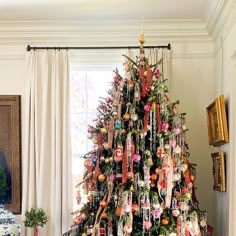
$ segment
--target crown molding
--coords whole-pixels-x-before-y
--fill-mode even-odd
[[[212,36],[213,40],[216,40],[219,36],[221,33],[225,25],[230,17],[232,13],[235,9],[236,1],[234,0],[218,0],[218,1],[214,9],[212,14],[209,19],[206,25],[206,28],[209,35]],[[231,27],[233,22],[232,21],[230,26]]]
[[[0,21],[0,43],[48,43],[46,44],[55,43],[63,43],[72,44],[76,43],[82,45],[101,45],[103,44],[110,45],[114,44],[125,45],[129,42],[129,46],[136,45],[140,34],[140,21],[122,20],[124,21],[111,21],[107,22],[89,21],[69,21],[65,22],[59,21],[23,21],[19,22],[9,21]],[[144,21],[144,32],[147,43],[157,43],[160,41],[164,41],[172,39],[177,41],[184,40],[188,41],[205,40],[211,40],[206,29],[205,24],[202,20],[190,20],[183,19],[179,20],[148,20]]]

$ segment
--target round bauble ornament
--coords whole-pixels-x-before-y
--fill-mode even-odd
[[[169,223],[169,218],[167,217],[163,218],[161,221],[162,225],[168,225]]]
[[[126,130],[125,129],[121,129],[121,133],[122,135],[126,134]]]
[[[133,121],[137,121],[138,117],[138,115],[136,113],[131,115],[131,120]]]
[[[99,228],[99,232],[101,235],[105,235],[106,233],[106,232],[105,228]]]
[[[156,187],[155,186],[155,182],[153,181],[151,181],[150,186],[152,188]]]
[[[119,130],[121,128],[121,124],[118,122],[116,122],[115,125],[115,129]]]
[[[126,113],[123,115],[123,119],[126,121],[128,121],[130,118],[130,114],[128,113]]]
[[[118,76],[114,77],[114,83],[118,83],[119,82],[119,78],[117,77]]]
[[[137,153],[133,155],[132,160],[137,163],[140,162],[141,158],[140,154]]]
[[[163,122],[161,125],[162,132],[163,131],[167,131],[169,127],[169,123],[167,122]]]
[[[182,187],[181,189],[181,193],[184,194],[185,194],[189,191],[188,190],[186,187]]]
[[[179,135],[181,132],[181,130],[178,126],[177,129],[176,127],[174,131],[176,135]]]
[[[101,215],[102,220],[103,219],[107,219],[108,215],[106,212],[103,212]]]
[[[133,80],[129,80],[128,82],[128,86],[129,88],[133,88],[134,86],[134,81]]]
[[[161,74],[159,70],[160,69],[157,69],[154,74],[156,78],[159,78]]]
[[[148,104],[144,105],[144,110],[145,112],[149,112],[151,108],[151,106],[148,102]]]
[[[128,223],[127,225],[126,223],[123,229],[124,231],[125,232],[130,234],[132,231],[132,224]]]
[[[176,182],[180,180],[181,178],[181,177],[180,173],[175,173],[174,176],[174,181]]]
[[[92,161],[89,157],[89,159],[86,159],[84,162],[84,166],[87,168],[94,166],[93,165]]]
[[[108,128],[102,128],[100,129],[101,133],[106,134],[108,132],[107,129]]]
[[[137,203],[133,203],[132,206],[132,212],[134,213],[138,213],[140,210],[140,208],[138,204]]]
[[[89,202],[92,202],[94,199],[94,195],[90,194],[90,196],[89,194],[87,198]]]
[[[176,145],[176,140],[175,139],[171,139],[169,140],[169,144],[171,147],[175,147]]]
[[[106,204],[107,206],[107,201],[105,200],[101,200],[99,204],[102,208],[105,208]]]
[[[145,220],[143,224],[143,225],[145,229],[145,230],[149,231],[152,226],[152,224],[150,220]]]
[[[76,216],[73,220],[74,224],[79,225],[82,221],[81,217],[80,216]]]
[[[184,172],[187,170],[188,166],[187,164],[182,164],[181,166],[181,170]]]
[[[106,97],[105,100],[108,104],[109,103],[112,101],[110,97]]]
[[[123,213],[123,209],[122,206],[120,206],[116,208],[116,212],[115,213],[117,217],[121,217]]]
[[[174,209],[172,212],[172,214],[174,217],[178,217],[180,215],[180,211],[178,209]]]
[[[179,145],[178,145],[174,148],[173,152],[174,150],[174,153],[179,154],[181,153],[181,149]]]
[[[102,174],[101,173],[98,177],[98,181],[102,183],[103,182],[106,180],[106,175]]]
[[[93,144],[97,144],[98,142],[97,137],[96,136],[92,138],[92,140]]]
[[[152,181],[156,181],[158,177],[159,176],[155,173],[153,173],[150,177],[150,178]]]

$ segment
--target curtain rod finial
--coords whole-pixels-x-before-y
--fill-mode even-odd
[[[26,50],[29,51],[31,50],[31,46],[29,45],[28,44]]]

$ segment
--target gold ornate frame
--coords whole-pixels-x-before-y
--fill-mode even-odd
[[[228,142],[229,142],[228,128],[227,124],[227,120],[225,104],[224,96],[222,94],[221,96],[215,99],[213,103],[212,103],[206,108],[207,112],[208,133],[208,135],[209,145],[218,146],[220,146]]]
[[[213,163],[213,170],[214,184],[213,188],[215,191],[219,191],[224,192],[226,191],[226,186],[225,169],[225,156],[224,152],[220,151],[219,152],[213,153],[211,154]]]
[[[8,191],[10,196],[6,203],[4,207],[9,210],[16,214],[21,214],[21,145],[20,112],[20,95],[0,95],[0,143],[1,159],[1,163],[5,163],[7,167],[11,184]],[[4,201],[4,199],[1,200]]]

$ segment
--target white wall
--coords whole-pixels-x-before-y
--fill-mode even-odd
[[[197,189],[196,194],[200,204],[200,209],[208,211],[209,224],[216,228],[215,216],[217,208],[216,203],[216,194],[212,189],[213,185],[211,153],[211,149],[208,144],[207,133],[206,113],[205,109],[214,98],[214,80],[213,73],[214,69],[213,50],[213,44],[210,38],[208,37],[202,22],[197,21],[189,22],[182,21],[178,22],[168,22],[168,26],[160,22],[157,24],[150,22],[144,26],[147,30],[146,41],[146,45],[158,45],[171,43],[172,47],[170,73],[170,93],[172,101],[180,100],[179,110],[187,113],[186,118],[187,122],[186,124],[189,129],[187,136],[191,154],[190,161],[197,164],[197,178],[196,185]],[[10,25],[3,27],[7,34],[0,43],[0,94],[18,94],[22,95],[22,140],[24,140],[24,99],[26,79],[25,50],[27,44],[44,46],[51,45],[57,46],[62,45],[66,46],[71,45],[83,46],[88,45],[105,45],[112,46],[126,45],[130,46],[134,45],[138,46],[139,25],[132,21],[130,26],[123,22],[120,27],[112,27],[110,30],[104,26],[100,32],[97,27],[95,33],[86,26],[86,32],[79,33],[79,28],[63,25],[64,26],[56,25],[54,29],[50,31],[48,25],[41,26],[35,25],[15,27],[6,30]],[[114,29],[119,30],[114,33]]]
[[[235,235],[236,229],[236,211],[235,213],[236,205],[236,189],[235,185],[236,181],[235,168],[236,167],[235,154],[236,147],[235,136],[236,131],[235,127],[236,113],[235,109],[236,103],[236,42],[236,6],[234,5],[228,17],[222,23],[224,25],[215,40],[216,51],[215,56],[215,95],[224,94],[227,103],[228,111],[229,124],[230,140],[229,144],[222,146],[220,149],[226,153],[226,169],[227,191],[226,193],[216,193],[217,204],[216,227],[217,235],[224,236],[228,236]]]

